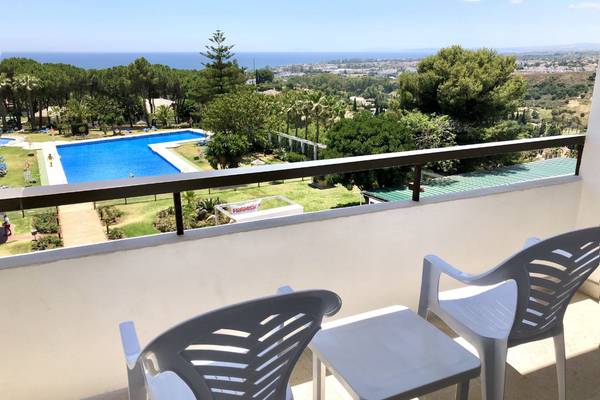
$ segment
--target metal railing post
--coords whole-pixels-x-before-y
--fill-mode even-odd
[[[184,232],[183,213],[181,199],[181,194],[178,192],[174,193],[173,192],[174,210],[175,211],[176,229],[177,235],[182,236]]]
[[[417,164],[414,168],[414,179],[412,187],[412,200],[416,202],[420,201],[421,182],[422,174],[422,166]]]
[[[583,144],[579,144],[578,146],[577,144],[577,160],[576,164],[575,175],[578,176],[580,175],[580,170],[582,159],[584,149],[584,145]]]

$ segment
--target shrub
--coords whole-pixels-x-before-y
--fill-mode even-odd
[[[184,225],[185,229],[192,229],[216,225],[216,219],[214,215],[215,210],[215,206],[222,203],[219,198],[206,198],[195,202],[195,207],[190,210],[188,206],[184,207]],[[155,228],[161,232],[171,232],[176,230],[175,212],[174,207],[169,207],[169,208],[159,211],[156,216],[153,224]]]
[[[35,229],[40,233],[49,234],[54,233],[58,233],[59,229],[59,223],[58,225],[57,215],[55,211],[49,211],[41,214],[35,215],[32,220],[32,224]]]
[[[79,124],[72,124],[71,127],[71,134],[74,135],[88,135],[89,133],[89,128],[87,124],[83,123]]]
[[[119,228],[109,229],[107,236],[109,240],[116,240],[125,238],[125,234],[123,230]]]
[[[296,162],[309,161],[308,157],[303,154],[294,152],[288,152],[285,156],[285,161],[292,163]]]
[[[63,247],[63,243],[62,239],[56,236],[44,236],[36,240],[32,240],[32,247],[31,245],[33,251],[40,251],[57,248]]]
[[[216,198],[208,198],[199,200],[197,205],[199,209],[203,209],[204,210],[208,213],[213,214],[215,211],[215,207],[220,204],[222,204],[222,202],[218,197]]]
[[[171,232],[176,230],[176,226],[175,215],[174,207],[170,207],[166,209],[159,211],[155,219],[154,223],[154,227],[161,232]]]
[[[110,226],[116,224],[119,220],[124,214],[123,211],[113,206],[105,206],[98,208],[98,213],[102,222],[103,222],[107,229],[107,235],[110,234]]]

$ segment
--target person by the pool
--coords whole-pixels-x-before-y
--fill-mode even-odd
[[[54,166],[53,165],[53,157],[51,153],[48,154],[48,159],[50,167]]]
[[[9,218],[7,214],[4,214],[3,221],[4,235],[6,236],[10,236],[12,235],[12,231],[10,222]]]

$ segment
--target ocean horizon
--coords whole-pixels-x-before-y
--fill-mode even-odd
[[[30,58],[41,63],[62,63],[74,65],[86,69],[100,69],[129,64],[139,57],[144,57],[150,62],[156,64],[163,64],[176,69],[202,69],[206,59],[198,52],[125,52],[121,53],[113,52],[0,52],[0,61],[7,58],[18,57]],[[275,67],[297,64],[314,64],[344,60],[402,60],[419,59],[435,53],[435,49],[421,50],[390,52],[242,52],[236,53],[235,58],[241,66],[250,70],[254,68]]]

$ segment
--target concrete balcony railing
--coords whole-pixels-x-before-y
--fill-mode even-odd
[[[42,399],[122,398],[126,377],[117,324],[125,320],[136,320],[142,344],[181,320],[215,308],[271,293],[285,283],[297,288],[326,288],[336,291],[343,299],[342,317],[395,303],[415,307],[418,300],[423,255],[434,253],[442,256],[465,271],[475,273],[489,269],[519,249],[528,236],[546,237],[573,229],[600,224],[600,104],[597,94],[589,132],[586,138],[575,136],[500,143],[457,149],[444,149],[349,159],[263,167],[246,171],[222,171],[153,179],[141,178],[125,183],[97,184],[9,190],[0,197],[0,209],[7,210],[65,204],[154,193],[177,193],[188,190],[277,179],[405,165],[419,165],[432,160],[462,158],[567,145],[584,146],[579,174],[413,202],[385,203],[205,229],[137,238],[10,257],[0,258],[0,397],[8,399]],[[598,308],[575,308],[588,300],[581,298],[568,316],[565,335],[578,334],[566,348],[574,361],[567,366],[586,370],[569,384],[581,385],[573,399],[591,400],[599,392],[587,370],[600,366]],[[553,383],[546,383],[533,372],[534,387],[507,390],[515,398],[554,398]],[[598,271],[585,288],[588,294],[600,298]],[[599,341],[588,351],[574,344]]]

